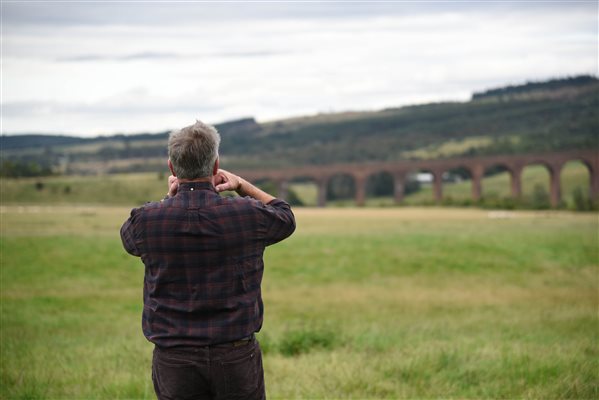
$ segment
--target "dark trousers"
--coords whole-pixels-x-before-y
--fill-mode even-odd
[[[214,400],[234,399],[255,400],[265,400],[264,376],[261,352],[257,339],[253,338],[247,341],[201,347],[194,347],[162,348],[156,346],[153,353],[152,370],[152,378],[156,394],[159,400],[207,399]]]

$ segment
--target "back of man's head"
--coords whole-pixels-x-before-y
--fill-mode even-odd
[[[181,179],[195,179],[209,177],[213,175],[214,164],[218,156],[218,150],[220,142],[220,136],[214,127],[198,121],[193,125],[189,126],[177,131],[173,131],[170,135],[168,143],[168,154],[176,176]]]

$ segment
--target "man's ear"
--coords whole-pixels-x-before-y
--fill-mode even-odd
[[[168,164],[169,170],[170,170],[172,175],[176,177],[176,173],[175,172],[172,164],[170,159],[168,159]]]
[[[216,175],[219,169],[219,158],[217,157],[214,164],[213,171],[213,176]],[[169,161],[170,163],[170,160]]]

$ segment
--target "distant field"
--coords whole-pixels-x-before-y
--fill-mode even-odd
[[[156,201],[162,199],[167,191],[166,179],[168,175],[152,173],[138,173],[134,174],[120,174],[96,176],[63,176],[40,178],[1,179],[2,204],[100,204],[119,205],[140,205],[150,201]]]
[[[88,204],[133,205],[162,199],[166,192],[166,173],[137,173],[135,174],[119,174],[95,176],[62,176],[43,178],[2,179],[0,187],[3,204]],[[561,174],[563,202],[568,209],[573,207],[572,193],[579,187],[588,197],[589,179],[589,172],[583,164],[578,162],[571,162],[566,165]],[[525,168],[522,178],[523,198],[529,201],[536,186],[540,186],[549,194],[549,174],[544,167],[535,165]],[[507,172],[484,178],[482,184],[484,197],[495,198],[510,198],[510,178]],[[471,181],[467,180],[457,183],[445,183],[443,187],[444,197],[457,201],[471,199]],[[315,206],[317,202],[317,187],[311,183],[294,183],[290,186],[306,206]],[[427,205],[433,202],[432,186],[423,185],[420,191],[406,196],[403,205]],[[391,197],[376,198],[368,197],[366,205],[372,207],[396,205]],[[328,201],[329,206],[354,206],[354,199]]]
[[[470,209],[430,208],[296,209],[298,230],[290,239],[267,250],[263,291],[266,313],[260,339],[264,351],[268,397],[272,399],[479,398],[586,399],[599,398],[599,363],[597,214],[558,212],[502,212]],[[123,252],[117,230],[129,213],[129,207],[57,206],[1,206],[1,356],[0,399],[154,399],[150,376],[152,345],[144,340],[140,326],[143,268],[140,261]]]

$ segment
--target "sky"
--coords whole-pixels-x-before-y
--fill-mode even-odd
[[[585,74],[598,75],[598,1],[332,1],[326,2],[304,1],[2,1],[1,52],[1,134],[41,133],[86,136],[166,131],[188,125],[199,119],[212,124],[252,116],[259,122],[320,113],[372,110],[441,101],[467,101],[473,92],[512,84]]]

